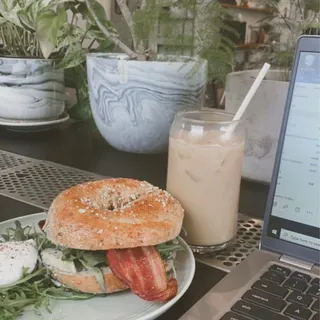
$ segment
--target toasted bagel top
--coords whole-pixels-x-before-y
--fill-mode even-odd
[[[86,250],[103,250],[154,245],[170,240],[178,236],[182,226],[184,211],[180,203],[167,192],[151,185],[147,182],[123,178],[107,179],[80,184],[64,191],[57,196],[50,207],[44,229],[49,240],[56,244],[71,248]]]

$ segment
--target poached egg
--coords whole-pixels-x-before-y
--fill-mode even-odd
[[[4,286],[9,285],[21,279],[23,275],[24,269],[28,269],[26,273],[32,273],[37,265],[38,255],[36,243],[34,240],[31,239],[26,241],[15,241],[0,243],[0,286]]]

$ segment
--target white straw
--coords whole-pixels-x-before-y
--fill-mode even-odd
[[[270,64],[266,63],[265,63],[248,92],[246,96],[240,106],[233,119],[233,121],[237,121],[240,120],[244,113],[247,107],[251,101],[261,83],[268,71],[270,67]],[[233,125],[229,126],[226,130],[229,134],[233,132],[237,125],[237,122]]]

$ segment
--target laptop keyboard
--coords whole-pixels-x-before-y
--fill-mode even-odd
[[[309,275],[300,272],[294,271],[279,265],[274,264],[252,286],[242,297],[242,298],[233,305],[230,312],[226,313],[220,320],[314,320],[320,320],[320,310],[319,306],[320,296],[320,278],[313,278]]]

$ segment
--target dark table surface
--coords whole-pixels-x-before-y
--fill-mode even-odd
[[[148,155],[119,152],[110,146],[97,134],[93,134],[91,126],[80,123],[68,123],[68,124],[47,132],[31,133],[24,133],[12,132],[0,127],[0,150],[3,150],[38,159],[51,161],[107,176],[118,177],[129,177],[148,181],[157,186],[165,189],[167,164],[167,154]],[[178,303],[162,316],[158,320],[177,319],[196,302],[226,274],[222,271],[197,262],[195,277],[189,289]],[[263,217],[269,186],[251,181],[243,180],[241,184],[239,211],[244,214],[259,218]],[[38,208],[15,200],[0,196],[0,221],[24,215],[43,211]]]

